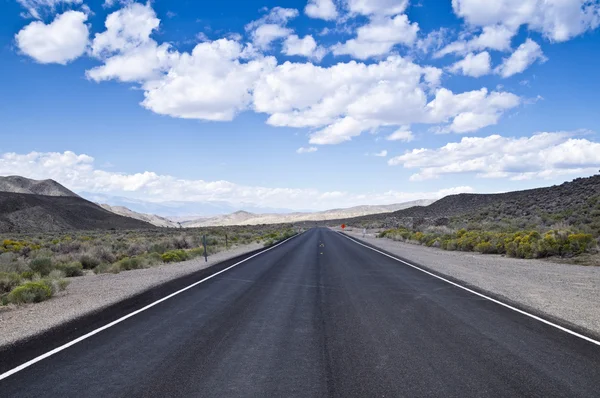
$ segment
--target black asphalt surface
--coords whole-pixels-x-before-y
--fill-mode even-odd
[[[275,248],[1,381],[0,397],[429,397],[523,397],[600,397],[600,347],[465,291],[359,245],[329,229],[313,229]]]

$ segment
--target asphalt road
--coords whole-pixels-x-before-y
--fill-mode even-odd
[[[0,381],[0,396],[5,397],[306,397],[427,397],[600,396],[600,347],[465,291],[361,246],[334,232],[324,229],[313,229],[275,248]]]

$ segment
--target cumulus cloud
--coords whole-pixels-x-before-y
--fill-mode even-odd
[[[301,56],[319,61],[326,55],[327,51],[324,47],[318,45],[312,36],[308,35],[301,39],[296,35],[290,35],[285,40],[283,44],[282,52],[289,56]]]
[[[394,17],[381,17],[377,16],[372,18],[369,23],[357,29],[356,38],[348,40],[344,43],[339,43],[332,48],[335,55],[350,55],[358,59],[365,59],[376,56],[388,54],[396,44],[411,45],[415,42],[419,28],[417,23],[411,23],[406,15],[402,14]]]
[[[401,165],[409,169],[418,168],[419,172],[411,176],[412,181],[424,180],[452,174],[473,173],[482,178],[508,178],[516,180],[539,178],[549,178],[566,174],[579,174],[593,172],[600,166],[600,144],[586,139],[573,138],[572,133],[559,132],[555,133],[537,133],[530,137],[503,137],[499,135],[493,135],[486,137],[465,137],[460,142],[447,144],[438,149],[415,149],[388,161],[388,165]]]
[[[250,34],[254,45],[261,50],[268,50],[273,41],[284,38],[292,34],[293,30],[288,28],[285,26],[289,20],[296,18],[299,14],[298,10],[294,9],[278,7],[274,7],[263,17],[246,25],[246,29]]]
[[[490,26],[484,26],[480,34],[468,40],[459,40],[451,43],[435,53],[435,57],[438,58],[451,53],[464,54],[471,52],[483,50],[487,49],[501,51],[508,51],[511,47],[511,41],[516,32],[512,29],[508,28],[503,25],[494,25]]]
[[[530,39],[527,39],[525,43],[521,44],[508,58],[505,58],[503,62],[495,71],[505,78],[506,78],[524,71],[530,66],[537,61],[544,62],[547,60],[543,53],[541,48],[537,43]]]
[[[497,0],[484,2],[480,0],[453,0],[452,4],[455,14],[465,19],[467,23],[476,26],[502,25],[515,32],[524,24],[531,30],[538,31],[550,40],[559,42],[568,40],[598,26],[600,22],[600,5],[597,1],[583,0]]]
[[[310,0],[305,8],[306,15],[312,18],[328,20],[333,20],[337,18],[338,14],[336,7],[333,0]]]
[[[40,21],[35,21],[30,23],[17,33],[15,37],[16,43],[21,52],[29,56],[39,63],[56,63],[64,65],[80,56],[84,53],[88,43],[89,30],[86,24],[87,16],[85,13],[77,11],[68,11],[59,15],[49,24],[45,24]]]
[[[42,15],[47,12],[54,12],[57,7],[62,4],[67,5],[78,5],[82,4],[83,0],[17,0],[18,3],[25,8],[30,16],[36,19],[41,19]]]
[[[324,210],[332,208],[354,206],[364,204],[390,204],[426,198],[436,199],[449,194],[464,192],[472,192],[472,188],[467,186],[453,187],[432,192],[404,192],[391,190],[384,192],[369,192],[362,194],[336,191],[324,192],[314,189],[305,189],[253,186],[241,185],[227,181],[212,181],[183,179],[148,171],[128,174],[108,171],[96,168],[93,157],[68,151],[63,153],[46,153],[32,152],[27,154],[7,153],[0,154],[0,175],[22,175],[29,178],[40,179],[51,178],[77,192],[84,192],[108,194],[115,196],[124,196],[153,202],[176,201],[204,202],[211,201],[225,201],[237,206],[250,205],[265,207],[300,209],[311,208]]]
[[[159,44],[151,37],[161,24],[150,5],[132,3],[108,16],[105,31],[96,35],[89,53],[104,63],[87,71],[88,78],[98,81],[113,79],[128,82],[138,82],[144,93],[142,105],[153,112],[180,118],[228,121],[244,110],[250,110],[268,115],[267,123],[271,125],[311,129],[309,142],[314,145],[337,144],[350,140],[366,131],[374,131],[382,127],[397,127],[419,123],[439,126],[438,131],[464,133],[497,123],[504,112],[519,105],[519,97],[505,92],[489,92],[485,89],[456,94],[440,87],[441,68],[420,65],[409,59],[394,55],[372,63],[349,61],[322,67],[309,62],[285,62],[281,64],[272,56],[265,56],[253,45],[234,40],[222,39],[198,43],[191,52],[179,52],[167,43]],[[319,60],[324,51],[310,35],[301,38],[296,35],[288,35],[281,50],[287,55],[299,55]],[[389,23],[400,20],[410,25],[404,14],[393,18],[372,14],[369,24],[356,34],[362,40],[380,40],[380,26],[385,32]],[[282,26],[298,12],[293,9],[274,8],[259,20],[250,23],[247,27],[251,33],[266,23]],[[392,41],[413,39],[397,36]]]
[[[405,11],[408,5],[408,0],[345,0],[346,8],[352,13],[366,15],[394,15],[402,13]]]
[[[488,52],[485,51],[478,54],[469,53],[464,59],[457,62],[450,66],[449,69],[451,73],[474,77],[479,77],[490,73],[491,69],[491,58]]]
[[[386,140],[391,141],[397,141],[410,142],[414,140],[414,134],[410,130],[408,126],[403,126],[397,130],[386,137]]]
[[[312,153],[317,151],[319,149],[315,147],[299,147],[296,152],[299,154]]]

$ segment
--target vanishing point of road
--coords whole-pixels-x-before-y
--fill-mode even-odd
[[[553,397],[600,396],[600,350],[599,346],[452,285],[359,244],[329,229],[312,229],[90,337],[48,357],[0,381],[0,397],[417,397]]]

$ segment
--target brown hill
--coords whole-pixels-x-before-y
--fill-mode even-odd
[[[5,192],[0,192],[0,232],[49,232],[69,230],[116,229],[130,229],[153,228],[151,224],[138,220],[117,215],[101,208],[93,203],[76,196],[52,196]]]
[[[461,194],[448,196],[424,207],[414,207],[391,213],[374,215],[344,220],[349,225],[386,228],[399,226],[414,227],[421,225],[459,225],[464,226],[475,223],[485,227],[493,226],[497,227],[518,228],[549,226],[558,222],[562,222],[593,233],[597,236],[600,234],[600,174],[587,178],[580,178],[556,186],[496,194]]]

